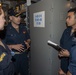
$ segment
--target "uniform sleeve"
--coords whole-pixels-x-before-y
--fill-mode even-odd
[[[26,33],[26,38],[27,40],[30,39],[30,35],[27,31]]]
[[[67,38],[71,30],[71,27],[67,27],[64,31],[60,40],[60,45],[63,49],[64,48],[65,40],[67,39],[66,36]]]
[[[75,67],[76,65],[76,44],[75,46],[71,48],[70,53],[70,58],[72,65],[73,63]]]
[[[5,50],[1,45],[0,48],[0,70],[5,69],[7,66],[8,68],[8,66],[11,61],[11,55],[9,54],[5,51],[3,50]]]
[[[26,36],[26,40],[30,39],[30,34],[28,30],[27,26],[24,25],[24,27],[26,31],[26,35],[24,36]]]
[[[61,37],[60,42],[60,46],[63,47],[64,38],[65,32],[66,31],[64,31]]]

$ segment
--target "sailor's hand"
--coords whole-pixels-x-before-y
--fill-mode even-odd
[[[21,44],[18,44],[14,45],[10,45],[9,47],[12,49],[14,49],[20,52],[23,52],[24,48],[25,47]]]
[[[27,49],[27,51],[30,47],[29,43],[25,41],[24,41],[26,45]]]
[[[69,57],[70,55],[69,51],[65,49],[63,49],[59,52],[58,56],[61,57]]]

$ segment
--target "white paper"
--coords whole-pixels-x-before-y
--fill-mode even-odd
[[[33,14],[34,20],[34,27],[45,27],[45,11],[40,11],[42,12],[37,12]]]

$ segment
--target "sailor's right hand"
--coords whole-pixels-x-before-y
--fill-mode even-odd
[[[58,56],[61,57],[69,57],[70,56],[70,52],[68,50],[64,49],[63,49],[59,52]]]

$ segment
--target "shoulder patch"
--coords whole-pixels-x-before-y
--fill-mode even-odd
[[[0,62],[2,62],[4,58],[6,55],[7,54],[3,53],[0,55]]]

